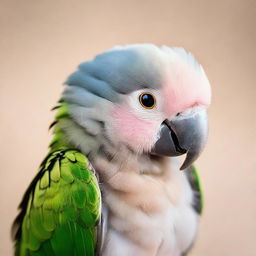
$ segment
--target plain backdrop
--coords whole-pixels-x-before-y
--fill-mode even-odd
[[[182,46],[193,53],[204,67],[213,88],[212,106],[209,111],[210,125],[209,141],[206,149],[197,163],[203,184],[205,203],[198,240],[190,256],[256,256],[256,246],[256,112],[255,104],[256,92],[256,0],[216,0],[212,1],[194,0],[145,1],[97,0],[92,1],[72,0],[10,0],[6,1],[0,0],[0,145],[0,256],[12,256],[12,246],[10,238],[10,226],[17,212],[17,207],[24,191],[35,174],[40,162],[47,152],[47,146],[51,136],[48,127],[53,118],[50,108],[55,105],[63,88],[62,84],[69,73],[75,70],[78,64],[115,45],[145,42],[151,42],[159,45]]]

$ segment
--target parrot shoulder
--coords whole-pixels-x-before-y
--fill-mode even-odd
[[[33,256],[82,255],[94,255],[97,245],[97,227],[100,221],[101,209],[101,195],[97,178],[87,159],[83,154],[76,150],[68,149],[60,149],[49,153],[49,154],[43,162],[38,173],[27,190],[20,205],[20,212],[13,225],[12,233],[16,242],[15,251],[15,256],[25,256],[29,255]]]
[[[185,173],[187,177],[189,183],[193,192],[193,198],[192,205],[195,211],[199,214],[201,214],[203,209],[203,196],[200,179],[198,172],[195,166],[193,165],[191,166],[185,170]]]

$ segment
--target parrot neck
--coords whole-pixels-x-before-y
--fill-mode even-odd
[[[68,137],[64,128],[62,124],[68,120],[69,120],[69,116],[68,111],[67,104],[63,102],[58,106],[54,107],[53,110],[57,110],[57,113],[56,113],[54,122],[50,125],[50,128],[54,127],[53,128],[53,138],[49,144],[50,152],[60,149],[67,149],[74,148],[70,142],[69,143]]]

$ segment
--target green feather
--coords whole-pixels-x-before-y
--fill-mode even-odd
[[[73,152],[68,152],[67,151],[66,156],[71,162],[76,162],[76,158]]]
[[[74,182],[74,178],[70,171],[70,167],[65,163],[64,162],[63,164],[64,160],[62,160],[62,164],[61,169],[62,167],[61,171],[62,169],[61,173],[61,177],[63,180],[64,181],[68,183],[70,183]]]
[[[47,231],[43,225],[43,220],[41,212],[41,208],[36,210],[36,209],[30,212],[31,227],[29,228],[31,229],[30,231],[41,241],[43,241],[49,239],[51,236],[51,232]]]
[[[68,108],[67,103],[65,103],[63,102],[60,107],[59,109],[58,107],[58,111],[55,117],[56,120],[59,120],[63,118],[68,116],[69,115],[68,110]]]
[[[57,254],[55,255],[75,255],[73,254],[74,240],[78,237],[74,236],[73,236],[75,232],[74,231],[74,226],[76,226],[77,225],[73,222],[71,223],[69,222],[65,222],[67,223],[61,225],[57,227],[50,241],[52,247],[54,252]]]
[[[49,176],[49,172],[47,171],[45,171],[43,176],[40,181],[40,188],[43,189],[47,188],[49,185],[49,179],[50,181]]]
[[[43,163],[39,172],[31,184],[23,199],[19,225],[20,235],[17,235],[16,256],[59,256],[86,255],[90,256],[94,255],[96,244],[96,239],[97,225],[100,215],[100,204],[101,196],[96,176],[88,167],[88,162],[85,156],[76,150],[61,149],[51,152]]]
[[[200,179],[198,172],[195,166],[190,166],[185,172],[185,173],[187,176],[188,180],[193,192],[193,200],[192,205],[195,210],[198,214],[201,214],[203,209],[203,194]]]
[[[54,137],[50,144],[51,150],[43,162],[38,173],[27,190],[21,203],[20,208],[21,210],[13,226],[14,234],[16,241],[15,256],[78,256],[82,255],[93,256],[96,249],[96,240],[97,226],[100,217],[101,201],[101,195],[97,179],[93,171],[89,167],[87,158],[80,152],[76,150],[70,149],[64,132],[59,124],[69,118],[68,107],[66,103],[62,102],[57,111],[53,125],[54,129]]]
[[[60,180],[60,166],[59,161],[56,161],[51,171],[51,179],[52,181],[57,182]]]

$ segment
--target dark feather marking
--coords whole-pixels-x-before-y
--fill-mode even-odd
[[[48,129],[49,130],[55,126],[58,122],[58,120],[54,120],[56,121],[53,121],[50,125]]]
[[[64,150],[60,150],[58,154],[52,159],[51,160],[50,164],[47,169],[45,169],[45,165],[50,157],[52,156],[52,153],[49,153],[42,162],[38,173],[32,181],[26,191],[18,208],[20,211],[13,223],[11,232],[12,238],[17,244],[18,241],[21,237],[21,232],[22,222],[26,214],[26,208],[28,204],[30,195],[32,195],[32,199],[31,204],[33,203],[34,197],[34,193],[37,182],[41,179],[45,172],[45,171],[49,171],[49,176],[51,170],[53,166],[57,160],[61,160],[66,152],[70,151],[75,149],[68,149]],[[50,178],[49,181],[50,183]]]
[[[53,111],[60,108],[62,106],[60,105],[56,105],[58,106],[55,106],[50,110]]]

